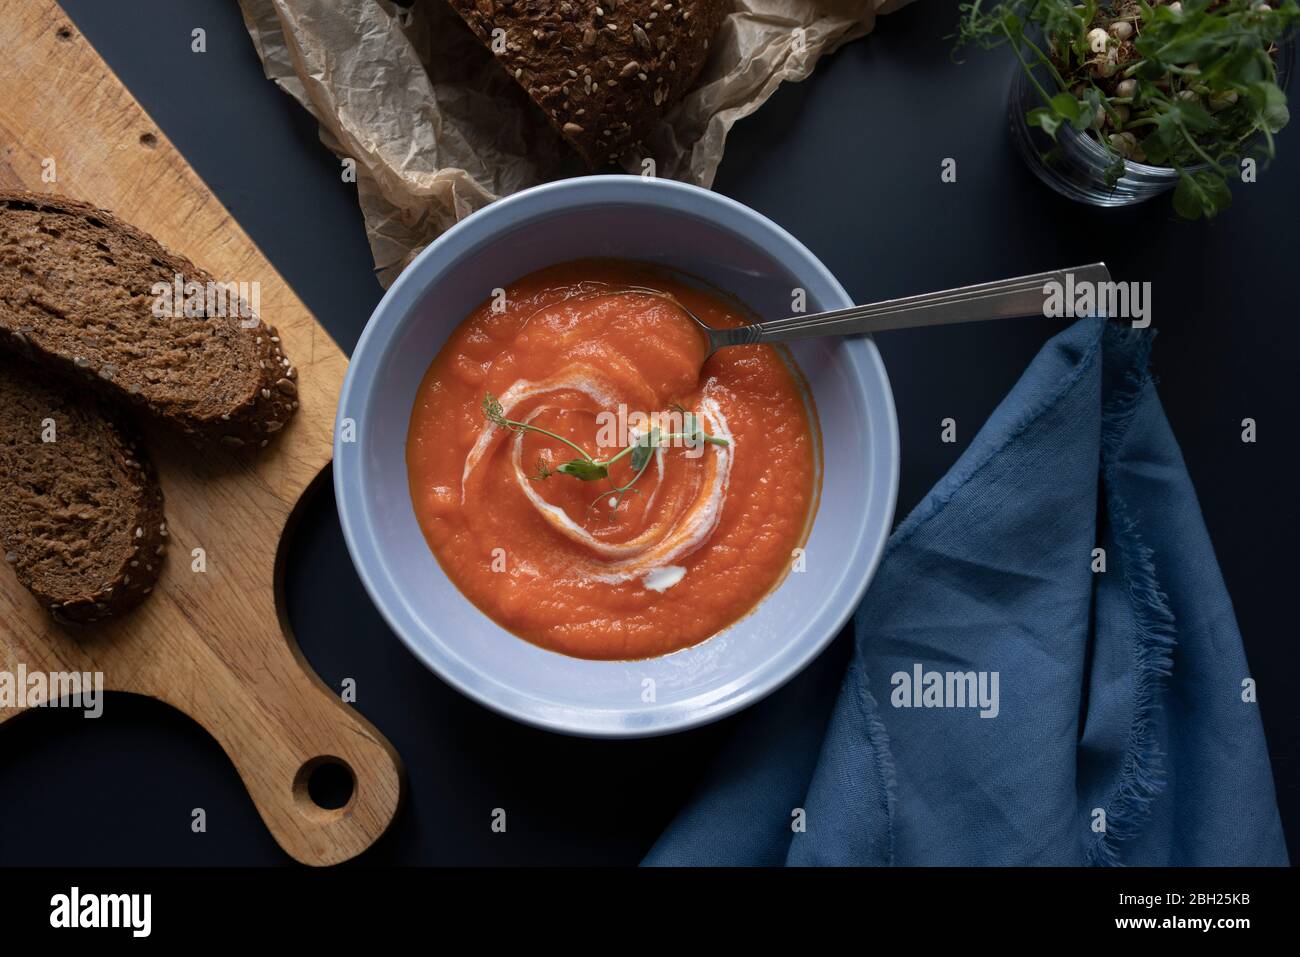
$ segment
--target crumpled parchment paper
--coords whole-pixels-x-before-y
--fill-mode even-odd
[[[500,67],[445,0],[416,0],[408,10],[388,0],[240,0],[244,19],[268,76],[318,118],[322,141],[343,160],[355,160],[359,196],[380,282],[387,287],[423,247],[459,220],[497,198],[544,181],[585,172],[585,168],[524,91]],[[711,187],[731,126],[763,104],[781,82],[806,79],[821,56],[871,31],[877,14],[895,10],[910,0],[735,0],[696,84],[645,140],[655,175]],[[627,172],[645,173],[644,158],[628,157]]]

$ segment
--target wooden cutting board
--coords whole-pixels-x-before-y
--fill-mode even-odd
[[[306,864],[330,865],[358,855],[382,834],[396,814],[402,788],[401,760],[383,736],[315,675],[294,642],[278,595],[280,542],[298,501],[330,461],[334,414],[346,367],[346,357],[53,0],[0,0],[0,185],[59,193],[106,207],[225,281],[261,283],[261,316],[278,328],[287,354],[300,371],[301,409],[276,442],[251,463],[211,459],[154,432],[147,441],[161,475],[171,543],[161,580],[146,603],[114,624],[73,632],[54,623],[6,569],[0,567],[0,670],[103,672],[105,688],[148,695],[186,712],[217,740],[234,763],[270,832],[289,855]],[[356,784],[346,806],[326,811],[312,801],[305,782],[324,758],[347,766]],[[42,171],[53,168],[57,179],[46,183]],[[200,548],[207,570],[195,571]],[[3,709],[0,723],[21,712]]]

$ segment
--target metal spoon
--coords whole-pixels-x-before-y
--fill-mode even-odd
[[[830,311],[759,322],[733,328],[717,329],[708,326],[674,297],[663,291],[640,286],[627,288],[669,299],[681,308],[703,331],[709,342],[708,355],[727,346],[788,341],[829,336],[872,333],[890,330],[1044,315],[1045,284],[1055,281],[1065,287],[1067,275],[1073,275],[1073,283],[1110,283],[1110,273],[1103,262],[1070,269],[1064,269]]]

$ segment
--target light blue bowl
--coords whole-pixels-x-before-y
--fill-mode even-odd
[[[382,299],[355,349],[340,400],[334,452],[334,481],[342,527],[356,568],[375,605],[402,641],[433,671],[472,699],[509,717],[549,730],[596,737],[638,737],[674,732],[713,721],[756,702],[793,677],[827,646],[855,610],[879,561],[891,525],[897,492],[899,445],[892,394],[880,356],[869,337],[797,343],[791,350],[812,388],[825,443],[821,504],[806,548],[806,572],[792,573],[751,615],[699,645],[663,657],[631,662],[585,661],[541,649],[505,631],[474,607],[445,576],[423,537],[409,496],[405,449],[410,414],[421,377],[455,326],[496,288],[545,265],[585,257],[614,257],[660,263],[697,276],[731,293],[766,318],[789,314],[793,288],[806,290],[809,311],[851,305],[843,288],[807,249],[773,222],[722,195],[669,181],[627,176],[592,176],[544,185],[500,200],[454,227],[420,254]],[[348,420],[355,424],[354,441],[344,441]]]

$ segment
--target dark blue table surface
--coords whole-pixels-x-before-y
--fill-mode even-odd
[[[1247,646],[1292,847],[1300,833],[1300,685],[1294,620],[1296,355],[1300,353],[1292,227],[1300,196],[1300,135],[1289,129],[1278,138],[1280,158],[1255,184],[1236,189],[1236,206],[1215,224],[1179,222],[1164,202],[1107,212],[1070,204],[1038,185],[1014,157],[1005,128],[1006,57],[974,53],[961,65],[948,57],[956,0],[920,0],[820,64],[809,82],[783,86],[761,110],[735,127],[714,188],[770,216],[811,247],[860,302],[1104,259],[1118,279],[1152,281],[1161,393],[1196,484]],[[348,561],[328,485],[312,500],[291,547],[286,588],[290,617],[305,654],[329,686],[355,679],[359,708],[402,752],[409,774],[408,802],[391,831],[359,862],[447,864],[636,862],[704,773],[735,720],[663,740],[594,743],[530,730],[478,708],[424,670],[387,629],[370,605]],[[318,142],[314,120],[266,79],[232,0],[63,0],[73,20],[345,350],[351,350],[380,295],[352,185],[340,181],[337,160]],[[0,731],[0,864],[289,864],[269,836],[223,752],[199,727],[154,701],[115,695],[98,721],[50,710]],[[879,340],[897,398],[903,446],[900,519],[950,465],[1054,328],[1041,319],[894,334]],[[844,638],[800,680],[833,695],[846,649]],[[1243,445],[1238,434],[1243,417],[1259,421],[1259,442]],[[958,444],[940,442],[940,420],[957,419]],[[207,30],[208,53],[190,53],[190,30]],[[500,806],[509,814],[506,834],[492,833],[491,813]],[[941,183],[940,164],[957,159],[957,183]],[[207,811],[207,833],[191,833],[191,811]]]

